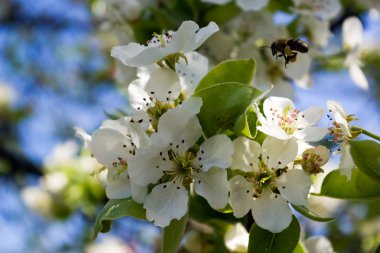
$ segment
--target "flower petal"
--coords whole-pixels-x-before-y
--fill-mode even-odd
[[[330,131],[326,128],[318,127],[308,127],[300,130],[296,130],[293,134],[294,137],[301,140],[313,142],[319,141],[325,137],[329,132]]]
[[[196,157],[195,163],[198,165],[202,165],[201,168],[202,171],[208,171],[211,167],[227,168],[231,166],[232,160],[232,155],[234,151],[234,147],[231,141],[227,136],[223,134],[219,134],[211,137],[202,143]]]
[[[203,103],[202,100],[202,98],[198,97],[191,97],[187,99],[181,104],[181,107],[189,111],[190,113],[195,115],[199,113]]]
[[[322,107],[318,106],[313,106],[298,114],[297,117],[297,122],[296,127],[299,128],[303,128],[308,127],[314,125],[319,122],[321,118],[322,118],[324,113],[324,109]]]
[[[363,26],[361,22],[357,17],[352,16],[344,20],[342,27],[343,46],[352,50],[358,47],[362,44],[363,38]]]
[[[132,107],[138,110],[140,110],[144,108],[146,108],[146,102],[149,98],[149,96],[145,90],[145,85],[146,87],[147,80],[137,79],[133,80],[128,86],[128,100]]]
[[[184,52],[189,52],[194,50],[201,46],[210,36],[219,31],[219,29],[218,25],[214,22],[211,21],[208,25],[204,27],[197,31],[195,40],[196,38],[195,44],[188,48],[184,48]]]
[[[290,99],[281,97],[276,97],[273,96],[266,98],[263,104],[263,110],[266,118],[268,122],[273,122],[273,120],[271,120],[272,116],[276,113],[282,115],[282,112],[286,109],[291,109],[295,108],[294,104]]]
[[[169,225],[171,220],[176,219],[178,220],[184,216],[187,212],[188,208],[188,193],[186,189],[182,186],[178,186],[171,182],[168,183],[160,184],[154,187],[151,193],[147,196],[145,200],[144,207],[146,210],[146,216],[148,220],[153,221],[156,226],[165,227]]]
[[[264,190],[260,197],[256,198],[253,202],[252,207],[252,215],[257,225],[273,233],[278,233],[287,228],[291,222],[292,218],[292,214],[289,206],[286,200],[279,195],[273,193],[268,190]]]
[[[152,72],[149,80],[146,85],[145,90],[149,96],[153,97],[161,101],[171,101],[178,98],[181,90],[180,80],[177,74],[173,71],[169,69],[165,68],[157,68]]]
[[[364,90],[368,90],[369,88],[368,80],[361,69],[358,64],[354,63],[351,63],[348,68],[350,76],[353,82],[360,88]]]
[[[229,228],[226,232],[224,237],[224,241],[227,248],[232,252],[247,252],[248,248],[249,236],[249,234],[243,225],[239,222]]]
[[[291,138],[292,138],[292,136],[287,134],[282,128],[276,125],[264,125],[260,126],[257,126],[257,129],[265,134],[270,136],[275,137],[282,140],[287,140]]]
[[[83,142],[84,148],[89,148],[89,147],[91,140],[91,136],[83,129],[79,127],[74,127],[75,135],[76,137],[80,138]]]
[[[147,185],[151,183],[155,183],[164,175],[164,171],[170,170],[172,166],[167,155],[167,149],[151,145],[147,147],[137,149],[136,154],[129,159],[128,164],[128,169],[129,175],[132,181],[137,184],[143,186]],[[165,160],[162,159],[165,158]]]
[[[307,240],[305,242],[305,246],[308,251],[308,253],[322,253],[320,252],[327,253],[333,253],[334,251],[331,243],[326,237],[322,236],[314,236],[307,238]]]
[[[131,147],[131,143],[129,139],[124,135],[118,131],[113,129],[106,128],[102,128],[95,131],[92,135],[92,139],[90,144],[90,148],[94,156],[98,162],[102,164],[108,168],[112,168],[114,165],[114,163],[120,163],[120,158],[127,161],[133,148]]]
[[[277,185],[282,197],[287,200],[293,204],[298,205],[305,205],[307,197],[311,187],[312,183],[310,176],[305,171],[296,169],[291,169],[284,173],[277,179],[275,184]]]
[[[194,188],[196,193],[204,197],[208,202],[212,208],[217,209],[223,209],[228,203],[228,190],[227,171],[222,169],[216,168],[212,168],[206,172],[202,172],[195,174],[194,181]]]
[[[202,134],[202,130],[201,126],[197,117],[189,111],[184,108],[180,107],[176,107],[169,110],[161,116],[158,125],[158,133],[162,142],[171,143],[175,146],[178,145],[177,149],[179,153],[183,153],[189,148],[194,145],[196,141],[200,138]]]
[[[208,70],[208,58],[197,52],[191,52],[185,54],[188,63],[186,63],[184,59],[180,59],[179,63],[176,64],[176,71],[180,78],[181,82],[182,91],[184,94],[185,98],[190,97],[193,93],[200,80],[204,77]]]
[[[167,45],[174,51],[172,52],[177,52],[182,51],[185,53],[192,51],[197,48],[193,48],[196,42],[196,33],[199,28],[198,24],[197,24],[193,21],[183,21],[177,31],[173,34],[173,38],[171,42]]]
[[[136,184],[132,181],[130,181],[130,185],[132,194],[132,199],[137,202],[139,203],[143,203],[147,194],[147,186],[143,186]]]
[[[234,212],[234,216],[238,218],[243,217],[252,207],[253,200],[252,193],[253,186],[244,177],[240,175],[237,175],[230,179],[229,182],[230,194],[229,199],[229,203]]]
[[[106,196],[110,199],[121,199],[131,197],[132,195],[131,187],[129,179],[126,177],[121,177],[120,175],[120,177],[113,180],[108,180],[108,183],[106,187]]]
[[[234,153],[232,157],[232,161],[231,168],[238,169],[242,170],[246,172],[250,172],[258,170],[259,158],[261,154],[261,148],[260,144],[254,141],[244,137],[238,137],[233,141],[234,149]]]
[[[272,169],[283,168],[293,161],[296,158],[298,150],[298,145],[295,139],[290,139],[285,141],[269,136],[267,136],[262,145],[262,158],[266,163],[268,167]]]
[[[350,145],[348,144],[346,144],[341,147],[342,150],[341,153],[339,168],[340,170],[340,174],[344,176],[347,176],[347,179],[350,180],[352,171],[353,167],[354,169],[355,164],[352,158],[350,151]]]
[[[263,8],[267,5],[269,0],[237,0],[237,4],[243,9],[247,11],[250,10],[257,11],[262,9]]]

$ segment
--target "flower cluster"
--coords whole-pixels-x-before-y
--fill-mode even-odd
[[[325,112],[322,107],[315,106],[302,111],[296,108],[293,102],[286,98],[270,96],[261,105],[259,101],[253,101],[258,133],[252,137],[229,131],[220,131],[210,136],[205,134],[205,124],[198,116],[206,102],[199,96],[192,96],[202,78],[208,71],[208,59],[193,51],[218,30],[217,24],[211,22],[207,27],[199,29],[198,25],[191,21],[185,21],[176,32],[170,31],[161,35],[156,34],[145,46],[134,43],[113,48],[111,54],[127,66],[137,67],[138,77],[128,85],[128,93],[130,104],[135,110],[131,115],[117,120],[106,120],[91,136],[79,131],[78,134],[85,140],[93,155],[108,171],[106,193],[109,199],[132,198],[135,202],[142,203],[146,213],[146,218],[161,227],[167,227],[174,219],[179,220],[187,214],[192,195],[196,194],[205,198],[210,206],[216,210],[231,210],[236,217],[243,217],[250,211],[257,225],[274,233],[282,232],[292,222],[292,214],[289,204],[297,206],[306,206],[309,192],[312,184],[311,175],[323,172],[322,166],[329,160],[329,150],[323,146],[311,146],[309,142],[315,143],[322,140],[329,133],[334,142],[341,146],[338,150],[343,150],[342,163],[347,164],[349,160],[347,140],[352,137],[348,123],[354,118],[346,115],[339,103],[328,101],[328,109],[336,116],[330,128],[316,126]],[[342,166],[344,173],[348,173],[348,166]]]

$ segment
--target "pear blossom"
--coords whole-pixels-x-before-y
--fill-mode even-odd
[[[228,228],[224,237],[224,241],[227,248],[232,252],[247,252],[248,248],[249,238],[249,234],[245,228],[241,223],[238,223]]]
[[[229,202],[233,210],[235,216],[239,218],[244,216],[247,212],[251,211],[253,217],[258,226],[275,233],[280,232],[289,226],[292,219],[291,211],[288,202],[297,205],[306,205],[306,201],[308,193],[312,184],[310,177],[305,171],[292,168],[291,164],[297,155],[297,143],[295,139],[281,140],[268,136],[264,141],[261,147],[257,142],[243,137],[239,137],[233,141],[234,149],[233,160],[231,168],[241,170],[243,174],[236,175],[229,180],[230,193]]]
[[[159,120],[157,132],[150,136],[151,144],[137,149],[135,155],[128,160],[128,170],[132,181],[139,185],[144,186],[155,184],[152,190],[146,197],[144,203],[147,219],[153,221],[156,226],[166,227],[172,219],[179,219],[187,213],[189,197],[189,189],[191,185],[196,193],[205,198],[213,209],[222,209],[228,204],[228,190],[227,173],[225,169],[229,167],[232,161],[233,145],[229,138],[222,134],[216,135],[204,141],[197,152],[192,148],[202,135],[202,129],[198,119],[195,114],[197,110],[189,110],[185,107],[175,107],[162,115]]]
[[[256,112],[261,125],[256,128],[266,134],[282,140],[287,140],[293,138],[304,141],[320,141],[328,132],[328,130],[324,128],[313,126],[323,117],[324,109],[318,106],[314,106],[302,112],[300,110],[296,109],[292,101],[286,98],[276,97],[268,97],[264,102],[263,107],[265,118],[261,113],[257,105],[256,108]]]
[[[341,175],[345,175],[350,180],[352,169],[354,168],[355,164],[351,155],[350,150],[350,146],[348,140],[352,138],[352,135],[350,130],[349,121],[355,120],[351,115],[347,115],[342,105],[339,102],[332,100],[327,101],[327,106],[329,110],[333,115],[334,119],[330,116],[329,117],[332,122],[332,126],[329,127],[330,133],[333,137],[332,141],[338,144],[338,148],[334,152],[334,154],[341,154],[339,167]]]
[[[344,63],[348,70],[351,78],[356,85],[362,89],[368,90],[369,86],[368,85],[368,81],[361,68],[362,63],[360,59],[361,53],[363,51],[362,47],[363,41],[363,27],[361,21],[356,17],[348,17],[343,23],[342,27],[343,47],[348,53]]]
[[[314,15],[319,18],[323,20],[328,20],[334,18],[338,15],[341,10],[341,5],[339,0],[293,0],[293,2],[295,6],[293,9],[295,12],[300,13],[306,15]]]
[[[97,161],[105,166],[108,170],[107,177],[106,194],[109,199],[118,199],[130,197],[132,196],[135,201],[142,202],[146,194],[146,187],[139,186],[130,181],[128,173],[128,160],[134,153],[137,147],[143,146],[148,144],[148,137],[142,127],[137,123],[131,122],[131,117],[127,117],[117,120],[107,120],[103,122],[100,128],[94,131],[90,137],[87,133],[80,129],[77,130],[77,135],[81,136],[86,142]]]
[[[176,65],[176,72],[167,68],[144,67],[138,68],[137,79],[130,83],[128,87],[128,96],[130,103],[137,111],[132,114],[132,118],[134,122],[141,122],[146,130],[151,124],[155,130],[159,118],[163,113],[190,98],[201,78],[207,73],[208,67],[208,61],[206,57],[196,52],[184,54],[188,60],[188,65],[182,58]]]
[[[141,45],[137,43],[130,43],[125,46],[117,46],[112,48],[111,52],[111,56],[116,58],[126,65],[133,67],[138,67],[147,66],[161,61],[166,57],[178,54],[178,58],[183,57],[183,54],[193,51],[199,47],[213,34],[219,30],[218,26],[214,22],[210,22],[206,27],[199,29],[199,27],[194,21],[184,21],[176,32],[170,31],[162,35],[155,35],[152,39],[147,42],[147,45]]]
[[[305,34],[307,34],[313,45],[314,46],[322,47],[322,48],[327,46],[330,38],[332,36],[332,32],[330,30],[330,26],[329,21],[325,20],[322,20],[314,16],[306,15],[302,15],[300,18],[300,22],[303,26],[305,30]]]
[[[237,5],[242,9],[246,11],[251,11],[249,10],[256,11],[257,11],[262,9],[268,5],[269,0],[236,0]],[[203,0],[203,2],[206,2],[221,5],[231,1],[232,0]]]
[[[312,174],[316,174],[324,171],[321,167],[327,163],[329,159],[329,151],[326,147],[319,145],[318,147],[306,149],[302,154],[301,165],[303,169],[304,170]]]
[[[308,252],[311,253],[333,253],[334,251],[331,243],[326,237],[322,236],[314,236],[307,238],[307,240],[305,242],[305,246]]]

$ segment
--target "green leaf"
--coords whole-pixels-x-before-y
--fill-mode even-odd
[[[235,82],[248,85],[251,83],[255,72],[256,64],[255,60],[251,59],[240,59],[238,60],[228,60],[223,62],[219,64],[209,71],[203,79],[199,83],[195,91],[196,92],[220,83]]]
[[[321,222],[325,222],[330,221],[335,219],[335,217],[322,217],[317,214],[314,213],[308,209],[309,208],[305,206],[301,206],[293,205],[292,203],[292,207],[298,212],[308,218],[315,221]]]
[[[292,253],[296,247],[299,241],[300,233],[300,225],[296,217],[293,214],[293,218],[288,228],[279,233],[272,233],[269,231],[261,228],[256,224],[253,225],[250,232],[249,238],[248,253],[258,253],[256,252],[265,253]]]
[[[374,141],[368,140],[364,140],[356,141],[358,140],[353,140],[349,142],[350,144],[350,152],[355,163],[358,168],[364,173],[368,176],[380,182],[380,144]]]
[[[126,216],[134,217],[135,218],[145,220],[145,210],[143,207],[143,205],[135,202],[129,198],[127,199],[117,199],[109,200],[106,204],[102,210],[98,215],[94,226],[90,236],[90,240],[95,240],[99,232],[105,233],[110,231],[111,226],[113,220]]]
[[[305,250],[305,248],[301,242],[299,242],[296,247],[293,251],[293,253],[303,253],[307,252]]]
[[[315,195],[331,197],[341,199],[366,200],[376,199],[380,199],[380,184],[374,181],[358,169],[354,168],[352,171],[351,179],[348,181],[346,176],[341,176],[339,170],[335,170],[329,173],[325,178],[322,184],[321,190],[320,194]]]
[[[178,249],[184,233],[186,226],[188,218],[187,214],[179,220],[172,220],[169,226],[165,227],[163,233],[163,242],[161,250],[162,253],[176,253]]]
[[[233,131],[238,135],[243,135],[251,139],[255,137],[257,132],[256,125],[257,127],[257,116],[252,105],[246,110],[246,112],[239,117],[234,126]]]
[[[222,83],[201,90],[192,95],[200,98],[201,96],[203,103],[200,112],[198,116],[206,136],[212,136],[228,128],[233,126],[233,124],[246,109],[256,99],[263,93],[255,88],[254,87],[239,83],[233,82],[228,83]]]

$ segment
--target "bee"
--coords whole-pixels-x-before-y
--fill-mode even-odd
[[[270,44],[272,45],[270,46],[264,46],[270,48],[272,52],[272,55],[276,57],[276,59],[279,57],[284,57],[285,61],[285,68],[289,62],[295,62],[297,59],[297,52],[303,53],[307,53],[309,51],[309,47],[308,44],[304,41],[300,39],[279,39]]]

